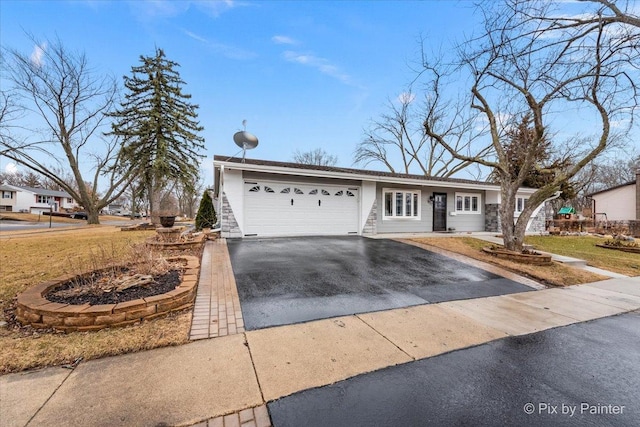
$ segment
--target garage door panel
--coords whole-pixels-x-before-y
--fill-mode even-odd
[[[359,205],[358,190],[353,188],[334,186],[268,182],[245,182],[245,235],[274,236],[283,235],[333,235],[358,233],[358,210]]]

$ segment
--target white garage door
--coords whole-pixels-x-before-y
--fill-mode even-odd
[[[317,185],[260,181],[246,181],[244,187],[244,234],[262,236],[316,235],[358,234],[359,190],[355,187],[324,185]]]

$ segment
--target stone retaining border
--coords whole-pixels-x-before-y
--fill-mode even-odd
[[[157,249],[166,250],[183,250],[196,249],[201,247],[204,245],[207,236],[203,234],[200,234],[191,241],[183,242],[165,242],[157,241],[155,236],[146,239],[145,244],[149,247]]]
[[[502,249],[493,249],[489,247],[483,247],[482,251],[497,258],[504,259],[511,261],[530,264],[543,266],[552,265],[552,260],[551,255],[545,254],[527,254],[514,252]]]
[[[150,320],[165,315],[170,312],[183,310],[193,306],[195,298],[200,267],[200,263],[197,257],[184,255],[168,258],[172,260],[186,260],[181,283],[172,291],[162,294],[115,304],[95,305],[85,304],[79,305],[55,303],[48,300],[44,297],[50,290],[72,279],[78,275],[69,275],[41,283],[24,291],[18,295],[16,317],[19,322],[39,329],[48,328],[66,332],[83,331],[94,331],[106,328],[120,327],[130,325],[143,320]]]

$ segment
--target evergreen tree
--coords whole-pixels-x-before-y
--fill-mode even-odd
[[[211,228],[217,223],[217,218],[214,206],[211,198],[208,192],[209,191],[205,191],[201,200],[198,211],[196,216],[195,221],[196,230],[201,230],[204,228]]]
[[[204,139],[197,134],[203,130],[197,120],[197,106],[188,102],[191,96],[182,92],[183,81],[176,70],[179,64],[166,59],[163,49],[156,49],[155,56],[140,56],[141,65],[132,67],[132,75],[124,77],[127,93],[120,109],[111,115],[115,120],[110,134],[122,137],[122,160],[120,167],[132,166],[144,185],[148,198],[153,221],[157,222],[160,199],[160,190],[169,182],[178,182],[188,189],[198,180],[200,152],[204,147]]]

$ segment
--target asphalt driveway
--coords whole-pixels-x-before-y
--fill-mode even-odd
[[[437,302],[506,294],[532,290],[526,286],[454,260],[407,244],[385,239],[371,239],[355,236],[339,237],[317,237],[227,240],[231,260],[239,294],[246,329],[250,330],[325,318]]]

